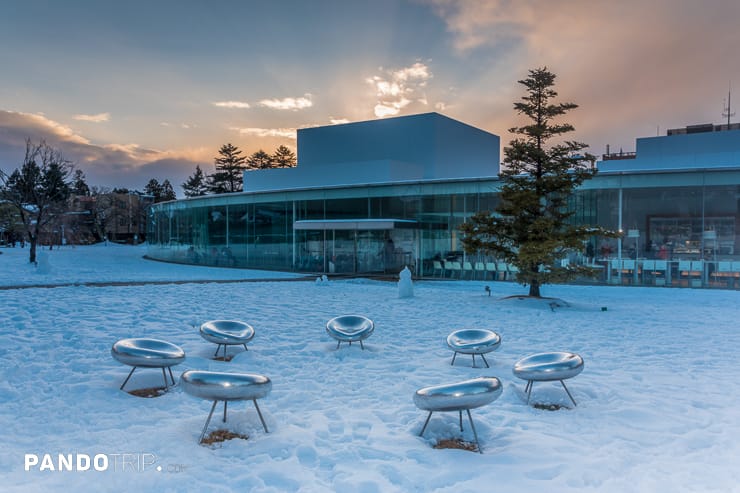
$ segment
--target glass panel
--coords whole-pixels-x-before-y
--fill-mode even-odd
[[[219,265],[221,256],[221,249],[226,246],[227,232],[227,206],[212,206],[208,208],[208,215],[206,221],[207,232],[205,250],[205,254],[201,262],[210,265]]]
[[[383,253],[384,261],[384,272],[389,273],[398,273],[407,265],[412,272],[416,273],[415,259],[417,258],[416,235],[416,230],[412,229],[395,229],[387,232]]]
[[[445,255],[451,250],[450,222],[451,216],[451,195],[437,195],[435,196],[424,196],[421,200],[421,210],[418,216],[421,228],[421,251],[422,263],[420,267],[425,275],[431,272],[433,260],[444,259]]]
[[[250,218],[248,204],[241,204],[239,205],[230,205],[228,208],[228,231],[227,246],[223,253],[226,264],[231,266],[242,267],[247,265],[247,249],[249,220]]]
[[[385,197],[381,198],[377,217],[384,218],[405,219],[416,220],[420,205],[420,201],[419,197],[413,196],[404,196],[402,197]],[[373,212],[377,213],[374,207]]]
[[[306,220],[325,219],[324,200],[303,200],[296,202],[296,220]]]
[[[740,232],[740,192],[740,187],[736,186],[726,187],[706,187],[704,203],[705,213],[705,222],[702,230],[711,232],[703,234],[704,242],[705,256],[714,260],[740,260],[740,252],[738,252],[738,236]]]
[[[384,270],[384,250],[386,231],[358,231],[357,238],[357,270],[362,273],[381,272]]]
[[[327,212],[326,219],[363,219],[368,218],[368,198],[354,198],[352,199],[335,199],[326,201]]]
[[[619,219],[619,190],[597,190],[595,191],[588,191],[594,195],[596,206],[596,219],[595,224],[610,230],[616,231],[620,228]],[[595,237],[590,241],[596,258],[606,262],[609,258],[616,257],[618,252],[618,240],[611,238],[605,238]],[[588,243],[585,247],[585,252],[587,257],[591,253],[591,249]]]
[[[293,231],[292,210],[292,204],[285,202],[275,202],[271,203],[262,203],[254,204],[254,213],[253,217],[254,229],[248,249],[248,259],[249,265],[256,268],[275,269],[290,269],[292,262],[292,237]],[[289,213],[288,209],[289,205],[291,209]]]
[[[626,234],[640,235],[629,238],[623,238],[624,257],[632,258],[641,257],[656,258],[661,250],[667,250],[667,258],[700,258],[703,205],[703,195],[700,187],[674,187],[676,188],[638,189],[625,190],[623,197],[623,229]]]
[[[478,207],[477,211],[485,211],[494,212],[500,201],[498,194],[488,193],[480,194]]]
[[[352,273],[356,272],[356,264],[355,237],[356,231],[352,230],[327,231],[327,255],[329,256],[328,269],[329,273]]]
[[[324,231],[304,230],[299,230],[295,232],[297,245],[297,257],[296,270],[306,272],[315,272],[319,273],[327,271],[324,264]]]

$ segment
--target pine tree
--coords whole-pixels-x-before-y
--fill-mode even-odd
[[[274,167],[282,168],[295,167],[297,163],[296,156],[290,149],[283,145],[280,145],[276,150],[272,157],[272,162]]]
[[[144,193],[154,197],[154,203],[157,203],[176,199],[176,195],[171,184],[167,178],[160,184],[157,179],[150,179],[144,189]]]
[[[199,165],[197,165],[194,174],[188,177],[188,179],[181,186],[186,197],[193,197],[206,195],[208,191],[208,185],[204,174]]]
[[[78,168],[74,173],[72,185],[72,194],[76,196],[90,196],[91,194],[90,188],[86,182],[84,172]]]
[[[161,192],[160,201],[167,201],[176,200],[177,196],[171,184],[167,178],[161,184]]]
[[[273,167],[272,157],[263,150],[261,149],[254,153],[249,157],[247,161],[247,165],[248,169],[265,169]]]
[[[150,195],[154,197],[154,203],[159,202],[162,194],[162,186],[157,179],[151,178],[147,184],[144,188],[144,194]]]
[[[218,152],[220,156],[215,158],[215,164],[216,172],[209,176],[208,183],[210,190],[214,193],[225,193],[238,192],[242,190],[243,182],[243,172],[245,168],[246,157],[241,156],[241,150],[229,143],[222,146]]]
[[[568,207],[569,200],[581,184],[595,175],[596,171],[592,164],[595,158],[584,151],[586,144],[569,140],[549,146],[550,140],[575,129],[571,124],[552,122],[558,117],[577,107],[574,103],[550,103],[558,95],[553,88],[556,76],[545,68],[529,70],[529,77],[518,82],[526,87],[526,92],[521,101],[514,104],[516,112],[529,118],[530,124],[509,129],[520,137],[514,138],[504,150],[505,157],[500,175],[501,182],[500,203],[493,215],[488,211],[478,212],[460,227],[464,248],[469,253],[483,252],[504,260],[518,268],[518,283],[529,286],[529,296],[540,297],[540,287],[545,284],[564,282],[594,272],[585,266],[561,266],[560,260],[569,252],[582,250],[584,242],[594,235],[614,236],[613,232],[597,227],[573,224],[572,218],[574,211]]]

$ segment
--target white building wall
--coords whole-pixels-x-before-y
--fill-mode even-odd
[[[721,131],[690,134],[682,134],[636,139],[636,158],[623,160],[603,161],[599,163],[599,170],[607,172],[682,169],[688,169],[740,167],[740,130],[727,130]]]
[[[435,113],[429,113],[395,118],[298,130],[298,166],[294,168],[247,171],[244,175],[244,191],[251,192],[327,186],[357,185],[412,181],[488,177],[496,177],[499,171],[499,152],[500,140],[498,136]]]

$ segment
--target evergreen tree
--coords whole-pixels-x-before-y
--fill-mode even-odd
[[[208,182],[209,188],[213,193],[224,193],[237,192],[242,190],[243,182],[243,172],[245,168],[246,157],[241,156],[241,150],[229,143],[222,146],[218,152],[220,156],[215,158],[215,164],[216,172],[209,176]]]
[[[185,183],[181,184],[185,197],[193,197],[206,195],[208,191],[208,185],[204,174],[199,165],[197,165],[194,174],[188,177]]]
[[[272,162],[274,167],[283,168],[294,167],[297,165],[297,161],[296,156],[290,149],[283,145],[280,145],[276,150],[272,157]]]
[[[84,172],[78,168],[74,173],[72,183],[72,194],[76,196],[90,196],[91,194],[90,188],[86,182]]]
[[[247,169],[265,169],[273,167],[273,160],[271,156],[264,151],[265,150],[260,149],[260,150],[252,154],[247,161]]]
[[[161,192],[160,201],[167,201],[176,200],[177,196],[171,184],[167,178],[161,184]]]
[[[484,252],[502,259],[518,268],[518,283],[529,286],[529,296],[540,297],[540,285],[564,282],[586,274],[593,274],[592,269],[582,266],[560,266],[560,260],[569,252],[582,250],[584,242],[594,235],[614,236],[614,233],[597,227],[573,224],[572,218],[574,211],[568,207],[569,199],[574,195],[576,188],[597,173],[592,164],[595,157],[583,152],[587,145],[576,141],[567,141],[548,146],[551,139],[574,130],[572,125],[565,123],[554,123],[554,119],[577,107],[574,103],[551,103],[557,94],[553,88],[556,76],[545,68],[529,70],[529,77],[518,82],[526,87],[526,92],[521,101],[514,104],[515,111],[531,120],[527,125],[513,128],[509,131],[520,136],[512,140],[504,151],[505,157],[500,175],[501,182],[500,202],[493,215],[488,211],[480,211],[461,226],[463,246],[468,253]]]
[[[161,198],[162,192],[162,186],[157,179],[151,178],[144,188],[144,194],[153,196],[155,204],[158,200],[160,196]]]
[[[155,179],[150,179],[144,189],[144,193],[154,197],[154,203],[157,203],[176,199],[176,195],[171,184],[167,178],[161,184]]]

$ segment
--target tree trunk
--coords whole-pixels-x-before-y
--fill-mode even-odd
[[[535,297],[539,298],[541,297],[540,292],[540,284],[538,280],[534,280],[530,283],[529,296],[531,297]]]
[[[36,264],[36,256],[37,238],[33,235],[29,235],[29,262],[32,263]]]

